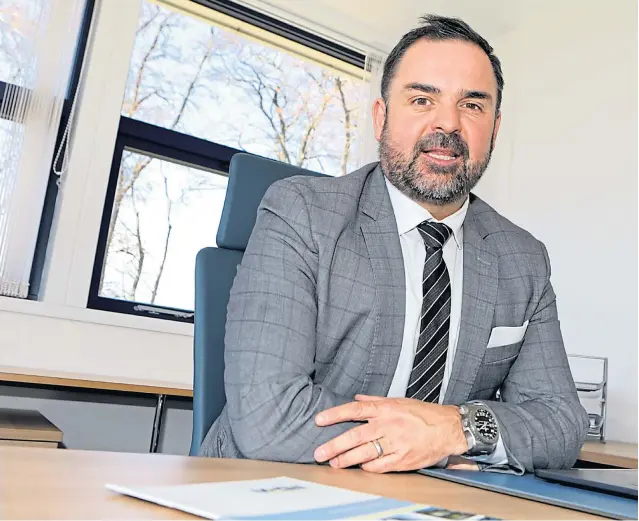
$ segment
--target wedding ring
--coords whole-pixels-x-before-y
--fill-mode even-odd
[[[383,448],[381,446],[378,440],[373,440],[372,443],[374,446],[378,454],[377,458],[381,458],[384,454]]]

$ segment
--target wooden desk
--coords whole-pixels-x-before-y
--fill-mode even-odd
[[[199,519],[184,513],[112,493],[103,486],[107,483],[130,485],[164,485],[265,478],[283,475],[334,486],[457,510],[474,512],[506,519],[599,519],[587,514],[464,486],[411,473],[390,475],[369,474],[359,470],[338,470],[323,466],[282,464],[256,461],[198,458],[178,456],[65,450],[49,450],[36,448],[0,447],[3,481],[0,491],[3,518],[12,519]]]
[[[610,441],[605,443],[595,442],[586,442],[579,455],[579,460],[595,463],[630,469],[638,469],[638,445],[634,444]]]
[[[192,389],[180,384],[150,380],[118,381],[97,378],[93,375],[87,375],[78,373],[56,372],[41,370],[31,370],[27,373],[22,369],[4,366],[0,366],[0,383],[8,382],[41,387],[63,387],[115,391],[140,394],[155,394],[157,398],[149,452],[157,452],[159,437],[161,430],[166,400],[167,396],[176,396],[193,397]]]

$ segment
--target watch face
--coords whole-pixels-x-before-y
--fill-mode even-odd
[[[496,422],[492,414],[485,409],[478,409],[473,416],[474,423],[477,431],[487,443],[495,443],[498,438],[498,430]]]

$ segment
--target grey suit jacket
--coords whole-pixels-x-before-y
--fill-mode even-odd
[[[394,374],[402,344],[406,293],[403,260],[395,218],[381,169],[375,163],[341,178],[294,177],[277,182],[267,192],[259,208],[257,221],[231,291],[225,338],[225,386],[228,403],[202,443],[201,455],[311,463],[315,448],[354,426],[349,423],[320,428],[313,423],[317,412],[351,401],[356,393],[386,396]],[[464,226],[464,267],[461,326],[456,354],[444,404],[458,404],[471,400],[484,400],[498,418],[510,462],[507,470],[518,472],[540,468],[570,467],[575,461],[588,429],[588,418],[577,397],[562,341],[546,249],[538,240],[503,217],[477,197],[472,196]],[[486,349],[492,327],[522,325],[529,321],[523,342]]]

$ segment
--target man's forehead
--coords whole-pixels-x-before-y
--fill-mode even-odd
[[[473,43],[456,40],[432,41],[423,39],[417,42],[407,49],[396,70],[394,90],[401,89],[412,83],[424,83],[434,85],[443,91],[480,90],[485,90],[496,93],[497,85],[493,69],[489,58],[481,48]]]

